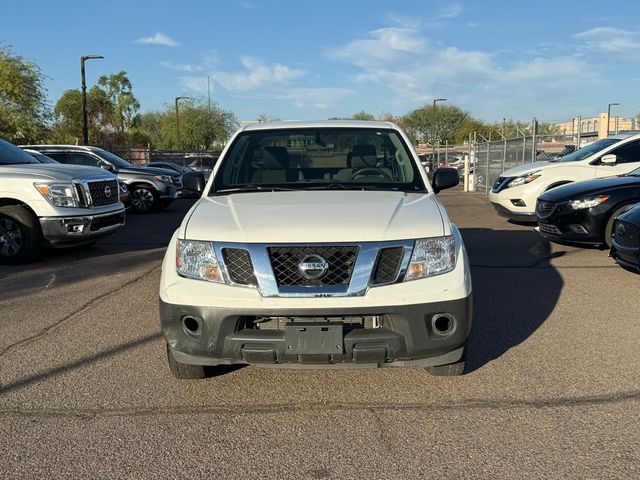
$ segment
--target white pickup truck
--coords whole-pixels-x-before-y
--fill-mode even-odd
[[[472,291],[470,269],[461,235],[436,197],[437,191],[457,185],[460,177],[455,169],[437,169],[430,183],[409,140],[395,124],[378,122],[328,121],[252,125],[237,132],[222,153],[200,199],[193,206],[174,235],[164,258],[160,287],[160,325],[166,341],[169,369],[178,378],[203,378],[208,372],[205,366],[232,364],[317,368],[409,366],[426,368],[435,375],[458,375],[463,372],[467,340],[472,320]]]
[[[55,164],[40,164],[30,155],[4,140],[0,140],[0,264],[21,264],[35,259],[43,246],[60,247],[92,243],[98,238],[110,234],[125,224],[125,209],[119,198],[119,184],[115,175],[97,168]]]

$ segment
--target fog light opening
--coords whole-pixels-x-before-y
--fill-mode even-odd
[[[447,336],[453,333],[455,329],[456,324],[455,319],[452,315],[444,313],[446,314],[437,314],[432,317],[432,329],[435,334],[441,336]]]
[[[199,335],[201,332],[201,322],[198,318],[191,316],[184,316],[182,319],[183,329],[184,327],[185,332],[191,335]]]

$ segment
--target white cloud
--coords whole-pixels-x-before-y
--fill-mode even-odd
[[[251,57],[242,57],[242,64],[246,71],[233,73],[221,71],[214,73],[214,80],[226,89],[232,91],[253,91],[265,88],[271,88],[280,84],[285,84],[292,80],[300,77],[306,73],[302,70],[294,69],[278,63],[274,63],[269,65],[258,59]]]
[[[208,92],[208,81],[207,77],[192,77],[184,76],[179,78],[179,82],[182,90],[188,93],[193,93],[201,95],[206,95]],[[212,92],[214,91],[214,87],[211,81],[210,87]]]
[[[178,71],[189,72],[193,72],[202,70],[200,66],[196,66],[189,64],[174,64],[168,61],[160,61],[159,65],[165,68]]]
[[[320,88],[296,88],[284,96],[284,99],[288,100],[295,106],[301,108],[306,108],[327,109],[339,107],[344,100],[350,96],[357,93],[350,89],[338,88],[318,87]]]
[[[396,111],[405,108],[414,108],[421,103],[428,103],[435,97],[446,97],[458,105],[463,101],[476,104],[480,102],[493,103],[509,110],[525,103],[525,97],[530,109],[532,98],[538,99],[556,98],[563,95],[568,96],[587,89],[600,79],[596,70],[590,67],[584,59],[569,55],[542,57],[538,55],[528,58],[521,54],[522,61],[508,64],[494,53],[477,50],[467,50],[434,42],[417,29],[409,28],[390,27],[375,30],[342,46],[327,51],[328,58],[355,66],[360,70],[352,79],[356,85],[374,84],[390,90],[393,94],[384,108],[391,108]]]
[[[463,12],[463,8],[458,2],[454,2],[444,7],[438,12],[437,17],[443,19],[450,18],[454,18],[458,16]]]
[[[158,31],[155,35],[147,37],[142,37],[137,39],[136,43],[155,45],[159,45],[171,47],[176,47],[180,45],[180,43],[166,34],[159,32]]]
[[[576,38],[584,40],[587,46],[598,49],[602,51],[616,53],[624,53],[635,56],[637,55],[637,50],[640,49],[640,32],[636,31],[630,31],[618,28],[610,27],[597,27],[574,35]]]

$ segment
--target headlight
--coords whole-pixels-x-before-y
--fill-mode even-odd
[[[609,196],[599,196],[595,197],[569,201],[569,206],[573,209],[577,210],[579,209],[583,209],[595,207],[605,202],[609,199]]]
[[[529,174],[513,178],[507,185],[506,188],[516,187],[527,184],[535,180],[541,176],[538,171]]]
[[[453,236],[444,236],[425,239],[416,240],[411,259],[407,272],[405,276],[405,281],[413,280],[437,275],[449,272],[455,268],[456,262],[455,240]]]
[[[73,186],[70,184],[47,184],[35,183],[35,187],[48,201],[52,205],[58,207],[77,207],[77,201],[74,192]]]
[[[162,182],[172,184],[173,182],[171,177],[166,175],[158,175],[154,176],[155,179]]]
[[[204,280],[212,282],[224,283],[219,264],[216,257],[212,242],[183,240],[177,240],[176,247],[176,267],[177,273],[181,276],[189,278]]]

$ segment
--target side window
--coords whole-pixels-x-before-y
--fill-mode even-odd
[[[610,153],[615,154],[617,158],[616,161],[617,164],[630,163],[635,162],[640,163],[640,141],[635,141],[622,146],[610,152]]]
[[[57,162],[67,164],[65,163],[70,163],[69,160],[67,153],[61,152],[46,152],[45,155],[57,161]]]
[[[71,152],[69,155],[70,158],[69,163],[77,165],[99,167],[100,165],[99,160],[92,156],[84,153]]]

